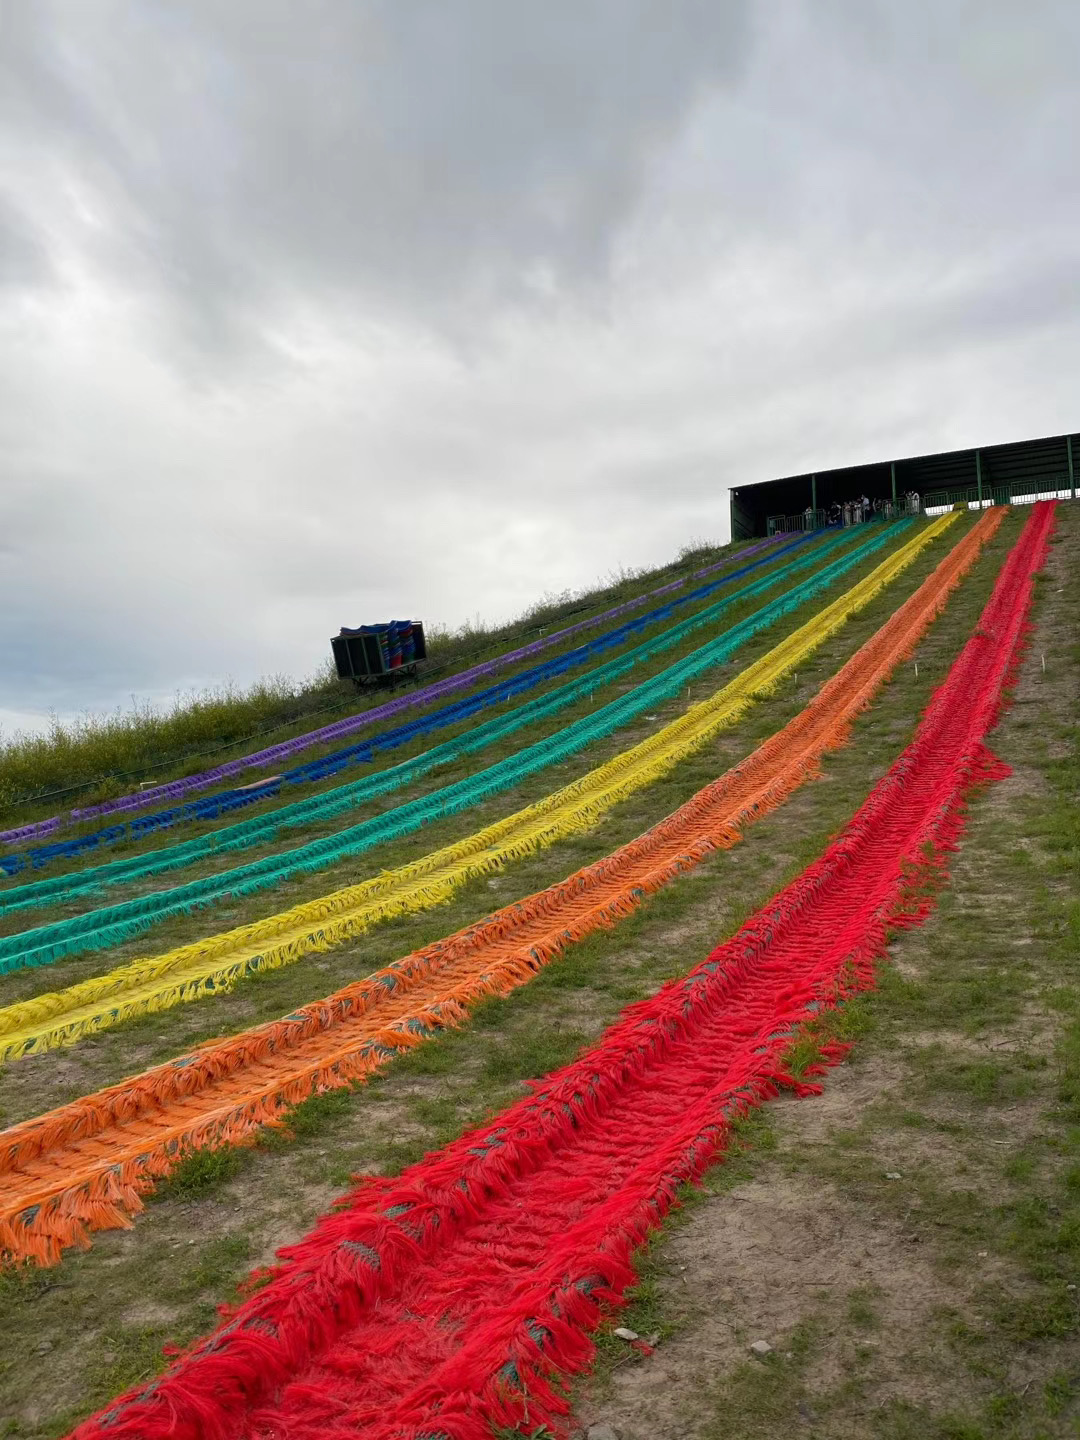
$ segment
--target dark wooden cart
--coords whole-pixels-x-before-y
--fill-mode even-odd
[[[416,680],[418,668],[427,658],[422,622],[411,621],[411,657],[396,666],[388,662],[385,638],[391,626],[375,626],[354,630],[343,629],[341,633],[330,640],[338,677],[344,680],[352,680],[358,689],[376,685],[392,686],[406,680]]]

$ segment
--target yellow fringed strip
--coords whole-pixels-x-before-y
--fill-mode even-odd
[[[405,865],[262,919],[157,956],[134,961],[99,977],[0,1009],[0,1062],[68,1044],[127,1019],[229,989],[248,974],[289,964],[305,955],[326,950],[393,916],[415,912],[441,903],[463,884],[590,828],[616,804],[661,778],[720,731],[736,723],[757,698],[773,693],[779,682],[907,568],[925,547],[958,518],[951,511],[932,522],[864,578],[713,695],[649,737],[545,798],[463,839]]]

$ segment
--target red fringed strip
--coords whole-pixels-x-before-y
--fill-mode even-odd
[[[724,1147],[732,1120],[791,1082],[783,1059],[801,1025],[872,983],[890,932],[924,917],[962,831],[966,795],[1006,772],[982,745],[1014,677],[1033,589],[1053,524],[1053,505],[1039,504],[1008,558],[976,630],[925,711],[915,738],[825,853],[690,974],[628,1010],[594,1047],[501,1115],[395,1178],[367,1179],[304,1240],[284,1252],[272,1279],[157,1381],[127,1395],[74,1432],[82,1440],[370,1440],[490,1440],[491,1425],[562,1428],[568,1405],[559,1380],[587,1365],[594,1351],[589,1333],[633,1281],[632,1254],[675,1202],[678,1184],[696,1179]]]

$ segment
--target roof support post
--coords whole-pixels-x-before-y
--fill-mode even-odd
[[[979,450],[975,450],[978,507],[982,509],[982,477],[981,454]]]
[[[816,478],[816,473],[811,476],[811,502],[812,508],[815,513],[815,519],[816,521],[817,503]]]
[[[897,499],[896,465],[894,460],[890,465],[891,478],[892,502],[895,510]]]
[[[1067,438],[1067,451],[1069,483],[1072,500],[1076,500],[1076,489],[1073,453],[1072,437],[1070,434]]]

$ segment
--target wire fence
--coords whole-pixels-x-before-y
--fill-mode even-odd
[[[1063,473],[1054,477],[1044,477],[1001,485],[972,486],[928,492],[923,501],[925,514],[936,515],[955,508],[984,509],[996,505],[1031,504],[1037,501],[1077,499],[1077,493],[1067,474]]]
[[[776,515],[767,518],[767,535],[794,533],[837,527],[843,527],[878,521],[888,521],[919,513],[922,507],[919,498],[906,496],[894,502],[890,499],[872,501],[865,507],[857,500],[836,503],[827,509],[807,507],[805,511],[792,515]]]

